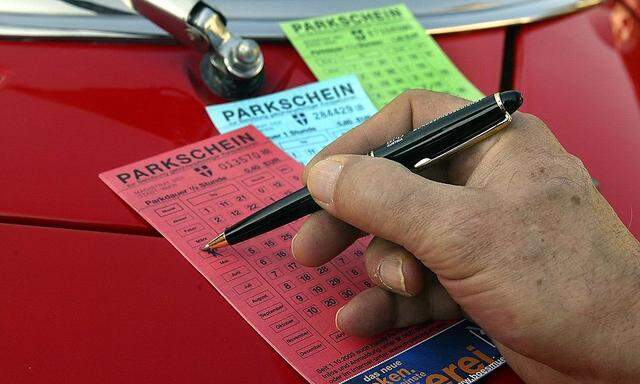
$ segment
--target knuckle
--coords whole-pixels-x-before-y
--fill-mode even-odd
[[[583,195],[584,189],[582,185],[574,179],[565,175],[559,175],[545,180],[533,193],[535,200],[532,202],[537,205],[551,203],[556,203],[564,201],[571,197]]]
[[[397,97],[403,99],[403,101],[411,101],[421,99],[427,97],[431,94],[433,93],[433,92],[423,89],[409,89],[404,91]]]
[[[514,118],[519,120],[529,126],[547,129],[547,126],[545,122],[537,116],[524,112],[517,112],[514,117]]]
[[[544,121],[537,116],[521,112],[516,112],[513,116],[512,128],[506,131],[507,135],[514,141],[519,151],[526,153],[538,153],[542,150],[549,151],[556,151],[561,147],[557,140]]]
[[[564,201],[568,198],[582,197],[590,194],[592,181],[586,169],[578,157],[565,153],[542,165],[532,171],[532,180],[537,182],[528,184],[527,193],[528,197],[534,198],[534,203]]]

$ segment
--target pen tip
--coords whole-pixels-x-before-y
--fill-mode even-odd
[[[224,232],[223,232],[207,243],[202,249],[202,250],[206,251],[219,248],[224,247],[228,245]]]

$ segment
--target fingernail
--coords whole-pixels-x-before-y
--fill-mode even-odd
[[[344,306],[339,309],[338,310],[335,315],[335,323],[336,329],[337,329],[342,332],[339,325],[339,317],[340,313],[344,308]]]
[[[322,202],[330,205],[333,201],[333,196],[339,175],[343,167],[342,163],[328,158],[317,163],[310,169],[307,185],[309,190],[313,197]]]
[[[385,286],[392,291],[407,295],[404,276],[403,273],[403,264],[401,258],[391,257],[387,257],[382,259],[378,266],[377,273],[378,277]]]
[[[297,261],[294,249],[294,245],[297,237],[298,235],[298,233],[296,233],[292,239],[290,249],[291,247],[291,254],[293,258],[293,259]]]

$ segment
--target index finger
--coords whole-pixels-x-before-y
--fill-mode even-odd
[[[366,121],[342,135],[342,136],[319,152],[307,165],[303,174],[303,181],[306,185],[307,171],[314,164],[332,155],[339,154],[365,154],[394,138],[412,130],[444,114],[452,111],[469,103],[469,101],[446,94],[433,92],[425,90],[410,90],[403,93]]]

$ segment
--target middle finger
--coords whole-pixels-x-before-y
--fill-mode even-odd
[[[365,235],[362,231],[328,214],[326,211],[320,210],[310,215],[302,225],[292,241],[291,247],[294,258],[303,265],[308,266],[319,266],[327,262],[350,246],[358,238]]]

